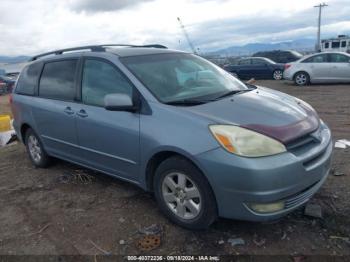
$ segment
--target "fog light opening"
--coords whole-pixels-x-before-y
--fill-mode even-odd
[[[281,202],[269,203],[264,204],[260,203],[253,203],[248,206],[255,212],[260,213],[273,213],[284,209],[285,207],[285,205],[283,201],[279,201]]]

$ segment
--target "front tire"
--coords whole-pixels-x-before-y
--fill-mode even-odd
[[[154,182],[154,187],[155,197],[161,210],[167,218],[176,224],[189,229],[204,229],[210,226],[217,218],[217,207],[215,198],[211,188],[207,180],[200,170],[189,161],[181,157],[176,156],[167,159],[160,164],[155,173]]]
[[[295,74],[294,79],[294,83],[299,86],[305,86],[309,84],[310,83],[310,79],[309,75],[305,72],[299,72]]]
[[[28,154],[30,159],[34,166],[42,168],[49,166],[51,160],[47,153],[45,151],[41,141],[37,134],[30,128],[26,131],[25,136],[25,143],[27,151]]]

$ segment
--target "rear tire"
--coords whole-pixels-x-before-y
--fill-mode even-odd
[[[281,70],[275,70],[273,73],[273,79],[276,80],[282,80],[283,76],[283,71]]]
[[[294,83],[298,86],[305,86],[309,84],[310,82],[310,77],[308,73],[304,72],[297,72],[294,77]]]
[[[177,156],[166,159],[160,164],[155,173],[154,184],[153,182],[155,197],[158,203],[160,209],[167,218],[176,224],[189,229],[205,229],[211,225],[217,218],[217,207],[215,198],[212,190],[207,180],[200,170],[189,161],[184,158]]]
[[[27,152],[31,161],[35,167],[38,167],[43,168],[48,167],[51,161],[51,159],[47,153],[46,153],[42,143],[39,137],[34,131],[34,130],[30,128],[26,130],[25,137],[25,143]]]

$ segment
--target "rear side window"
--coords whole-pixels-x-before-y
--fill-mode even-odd
[[[26,95],[34,95],[37,84],[37,81],[41,71],[42,65],[42,63],[35,63],[24,68],[22,72],[19,77],[15,93]]]
[[[266,63],[267,62],[261,59],[252,59],[251,62],[252,60],[252,64],[257,65],[265,65]]]
[[[319,55],[313,56],[303,61],[303,63],[323,63],[327,62],[327,55],[323,54],[321,55]]]
[[[120,93],[126,94],[132,97],[133,87],[131,83],[126,78],[122,73],[109,63],[98,60],[91,59],[87,59],[84,64],[83,76],[82,83],[82,101],[86,104],[104,107],[104,98],[107,94]]]
[[[240,65],[250,65],[251,64],[250,59],[244,59],[246,60],[241,60],[237,63]]]
[[[75,87],[74,83],[77,64],[77,60],[63,60],[65,61],[60,61],[45,63],[44,67],[40,81],[39,88],[39,95],[42,97],[60,100],[67,100],[72,101],[75,97]]]

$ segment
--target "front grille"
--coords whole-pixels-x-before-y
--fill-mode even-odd
[[[309,199],[318,189],[319,188],[322,181],[318,181],[309,187],[300,192],[295,195],[292,196],[285,200],[285,209],[289,209],[299,205],[309,200]]]
[[[320,145],[322,139],[321,135],[322,131],[320,128],[304,136],[292,141],[286,145],[286,149],[290,152],[297,156],[299,156],[319,145]]]
[[[291,150],[295,150],[306,145],[308,145],[316,143],[315,139],[309,134],[308,134],[291,142],[286,145],[287,149],[293,151]]]

